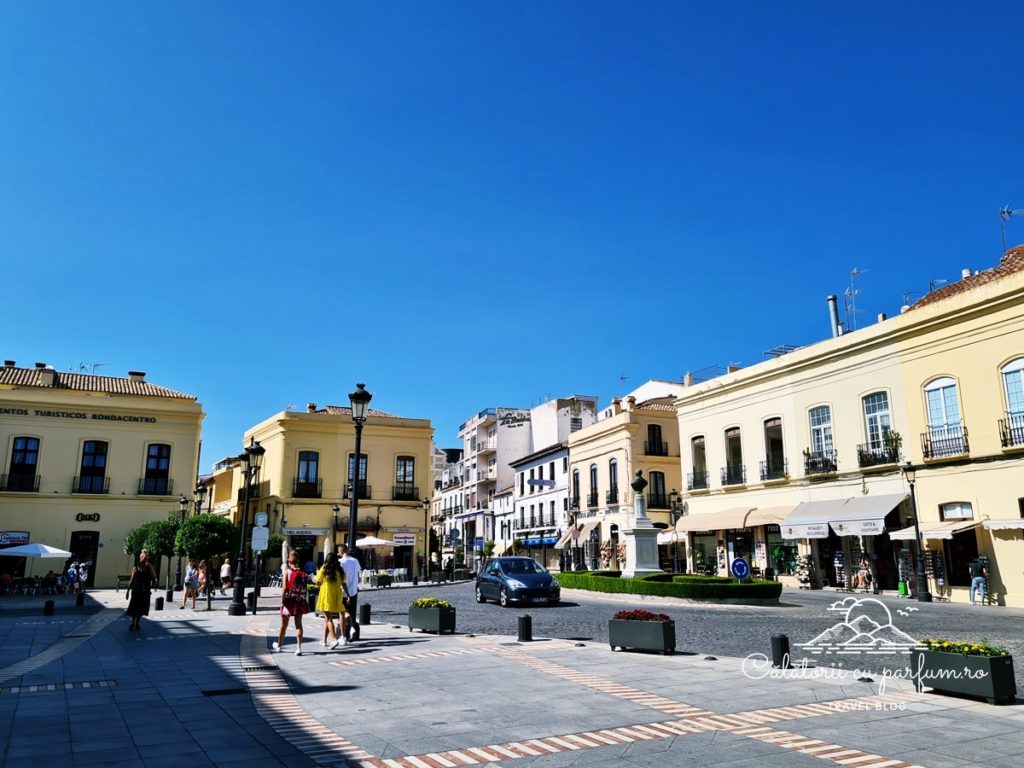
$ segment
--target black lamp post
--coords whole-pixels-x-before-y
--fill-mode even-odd
[[[331,508],[333,520],[332,535],[332,546],[335,553],[337,552],[336,534],[338,526],[340,507],[339,505],[333,505]]]
[[[258,472],[265,450],[258,442],[251,438],[250,444],[237,458],[245,464],[243,472],[243,503],[241,511],[241,525],[240,544],[236,560],[232,600],[228,608],[229,615],[236,616],[246,616],[246,608],[244,603],[245,575],[245,540],[251,480]]]
[[[671,544],[672,548],[673,573],[679,573],[678,533],[676,526],[678,518],[686,514],[686,502],[682,500],[681,496],[677,490],[673,489],[669,494],[670,502],[672,536],[672,540]]]
[[[207,491],[206,485],[198,484],[194,491],[195,503],[195,515],[201,514]]]
[[[182,494],[179,498],[179,527],[183,524],[189,503],[187,498]],[[182,587],[182,558],[179,553],[177,560],[177,566],[174,590],[181,591]]]
[[[422,502],[424,513],[424,572],[423,577],[425,581],[429,581],[430,573],[430,560],[429,513],[431,500],[425,497]]]
[[[916,469],[912,463],[908,460],[901,469],[910,487],[911,505],[915,531],[915,545],[917,564],[917,599],[921,602],[932,602],[932,596],[928,589],[927,579],[923,555],[924,548],[921,540],[916,502],[915,487]]]
[[[366,391],[364,384],[358,382],[356,390],[349,394],[352,414],[352,418],[355,424],[355,454],[352,475],[350,479],[352,489],[350,504],[350,512],[347,545],[351,556],[356,556],[356,526],[358,510],[358,501],[362,485],[360,466],[361,441],[362,429],[367,417],[368,405],[372,398],[372,394]]]

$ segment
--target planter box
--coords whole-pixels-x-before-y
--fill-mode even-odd
[[[444,582],[444,573],[435,572],[430,574],[430,582],[437,584]]]
[[[428,632],[441,633],[446,631],[454,633],[456,625],[456,608],[421,608],[410,605],[408,622],[409,630],[418,629]]]
[[[676,642],[674,621],[661,622],[657,621],[643,621],[610,619],[609,624],[609,642],[613,651],[618,647],[624,649],[637,649],[658,651],[664,654],[671,654],[675,652]]]
[[[1012,656],[984,657],[920,649],[912,649],[912,674],[918,693],[926,686],[939,693],[952,693],[984,698],[991,704],[1012,703],[1015,699],[1016,690]]]

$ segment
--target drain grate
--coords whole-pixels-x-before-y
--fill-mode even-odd
[[[220,689],[206,690],[202,691],[203,695],[208,697],[223,696],[238,695],[247,693],[247,689],[243,688],[228,688],[226,689]]]
[[[271,665],[262,666],[242,667],[243,672],[265,671],[276,670],[278,667]]]

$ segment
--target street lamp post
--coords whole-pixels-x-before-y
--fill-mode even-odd
[[[355,453],[351,477],[350,478],[352,490],[350,502],[350,512],[347,545],[351,556],[356,556],[356,528],[358,509],[358,501],[361,489],[360,466],[361,441],[362,429],[367,417],[368,405],[372,398],[372,394],[366,391],[364,383],[358,383],[356,390],[349,394],[352,414],[352,418],[355,424]]]
[[[182,494],[179,498],[179,528],[183,524],[189,503],[188,499]],[[174,590],[181,591],[182,587],[182,558],[179,553],[177,560],[177,565]]]
[[[425,497],[422,502],[424,513],[424,581],[429,581],[430,573],[430,560],[429,513],[431,500]]]
[[[677,490],[673,489],[670,494],[670,504],[672,533],[673,573],[679,573],[678,533],[676,526],[678,518],[686,514],[686,502],[682,500],[681,495]]]
[[[195,515],[201,514],[207,491],[206,485],[198,484],[194,491],[195,503]]]
[[[338,525],[340,510],[340,505],[333,505],[331,508],[333,520],[332,535],[332,551],[337,552],[336,536]]]
[[[932,602],[932,596],[928,590],[927,579],[923,555],[924,549],[920,533],[915,491],[916,467],[908,460],[901,468],[910,488],[911,502],[911,509],[913,517],[915,532],[915,545],[917,564],[917,599],[921,602]]]
[[[255,439],[251,437],[250,444],[238,458],[245,464],[243,475],[243,503],[241,511],[241,525],[240,544],[236,559],[232,601],[227,609],[230,616],[246,616],[246,609],[244,604],[245,574],[245,537],[248,514],[248,506],[250,498],[250,488],[251,480],[258,472],[265,450]]]

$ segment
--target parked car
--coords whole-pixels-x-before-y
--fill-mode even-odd
[[[560,599],[560,585],[553,575],[542,565],[533,558],[525,557],[497,557],[487,561],[476,579],[476,599],[478,603],[485,603],[490,598],[505,606],[515,603],[525,603],[557,605]]]

